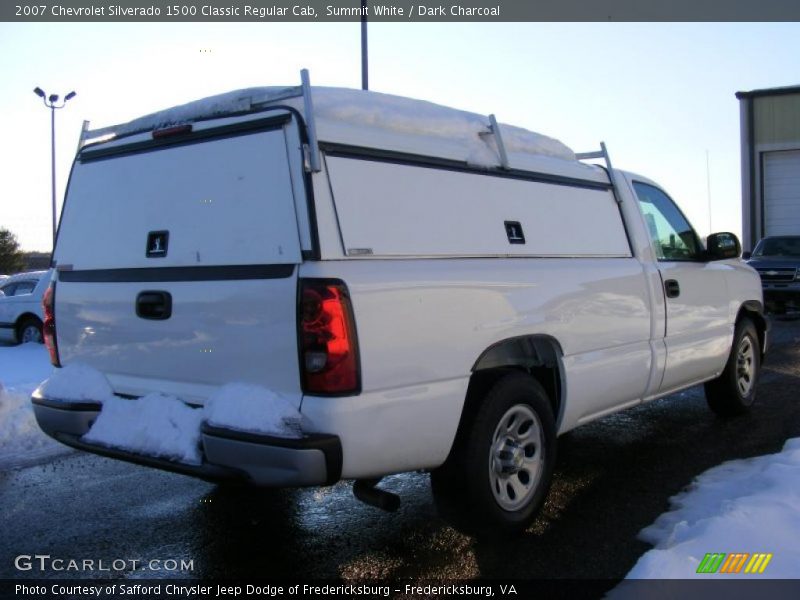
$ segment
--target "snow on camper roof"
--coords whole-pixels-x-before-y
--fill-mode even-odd
[[[317,134],[319,141],[341,143],[462,160],[474,165],[490,167],[499,165],[499,152],[495,136],[489,134],[489,117],[420,100],[370,91],[316,86],[311,88]],[[304,113],[304,102],[299,88],[285,87],[257,87],[237,90],[191,102],[141,117],[124,124],[96,131],[91,134],[112,133],[117,137],[183,123],[249,112],[271,106],[286,105]],[[511,163],[525,161],[525,155],[554,158],[574,162],[576,158],[572,150],[556,139],[503,123],[500,127],[505,148]]]

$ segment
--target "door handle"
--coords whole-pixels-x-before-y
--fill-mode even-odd
[[[170,318],[172,309],[172,298],[170,293],[162,291],[144,291],[138,294],[136,301],[136,312],[137,316],[144,319],[157,320],[165,320]]]
[[[664,286],[667,298],[677,298],[680,294],[680,289],[678,281],[673,279],[669,279],[664,281]]]

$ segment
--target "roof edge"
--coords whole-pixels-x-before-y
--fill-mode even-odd
[[[778,96],[794,94],[800,94],[800,85],[791,86],[760,89],[748,91],[739,91],[735,93],[736,98],[741,100],[741,99],[761,97],[772,96]]]

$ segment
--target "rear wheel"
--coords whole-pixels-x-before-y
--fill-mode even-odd
[[[749,319],[741,319],[736,327],[730,356],[723,372],[718,378],[705,384],[705,392],[708,404],[712,411],[723,417],[728,417],[742,414],[748,412],[755,401],[756,393],[756,382],[760,372],[761,360],[761,353],[758,335],[755,327]]]
[[[42,324],[39,319],[31,317],[27,317],[20,322],[17,329],[17,340],[22,344],[30,342],[41,343],[43,342],[42,329]]]
[[[432,487],[435,500],[441,514],[455,526],[466,533],[485,536],[505,535],[524,531],[533,520],[544,501],[549,487],[555,460],[556,437],[554,419],[546,393],[532,377],[522,373],[511,373],[498,380],[485,395],[466,430],[461,433],[446,464],[432,473]]]

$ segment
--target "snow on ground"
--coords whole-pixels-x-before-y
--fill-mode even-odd
[[[47,351],[43,344],[30,343],[19,346],[0,346],[0,470],[34,463],[59,454],[70,452],[70,449],[46,436],[37,425],[30,402],[30,396],[33,391],[52,371]]]
[[[692,579],[696,577],[715,578],[800,578],[800,451],[800,438],[787,440],[781,453],[724,463],[701,474],[686,491],[671,499],[672,510],[660,516],[655,522],[640,533],[640,538],[654,545],[653,549],[644,554],[627,576],[628,579]],[[698,567],[707,553],[749,553],[740,574],[696,574]],[[773,555],[762,574],[743,574],[754,553],[769,553]]]

